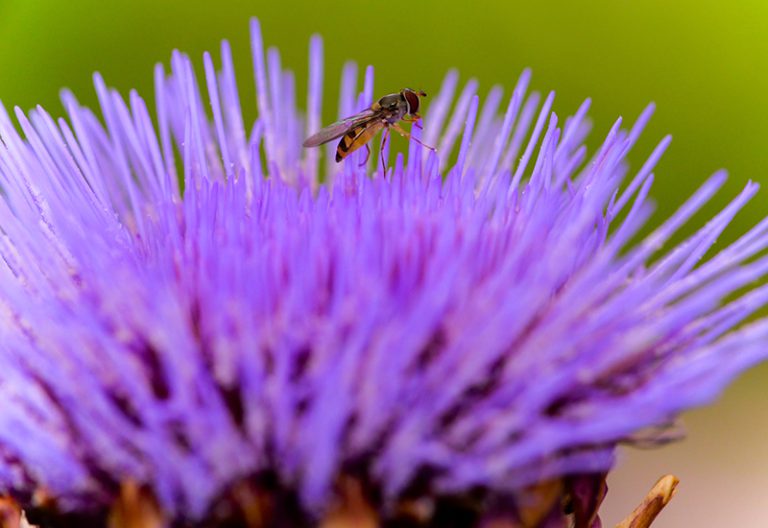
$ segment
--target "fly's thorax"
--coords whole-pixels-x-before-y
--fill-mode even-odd
[[[399,109],[394,112],[385,114],[384,119],[386,121],[390,124],[394,124],[402,120],[406,113],[406,109]]]
[[[399,92],[395,94],[389,94],[384,96],[379,99],[378,103],[382,109],[386,111],[393,112],[397,111],[399,107],[405,105],[405,100]]]

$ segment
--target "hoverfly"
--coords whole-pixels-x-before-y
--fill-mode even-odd
[[[415,122],[422,118],[417,114],[420,103],[420,97],[426,97],[426,93],[405,88],[398,93],[385,95],[365,110],[355,115],[345,118],[322,129],[304,141],[303,147],[316,147],[341,137],[340,141],[337,147],[335,159],[337,163],[359,148],[365,146],[368,153],[363,164],[367,162],[370,150],[367,144],[372,137],[382,129],[386,129],[381,142],[384,146],[390,127],[407,139],[412,139],[432,151],[436,150],[422,143],[398,125],[398,121]]]

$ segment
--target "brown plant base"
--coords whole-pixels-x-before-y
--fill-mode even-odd
[[[594,474],[541,482],[509,497],[492,497],[481,489],[461,496],[442,496],[435,498],[415,494],[401,500],[389,513],[383,514],[377,500],[357,478],[343,477],[338,481],[336,502],[320,522],[313,522],[300,508],[296,496],[279,489],[274,479],[260,479],[258,484],[250,482],[236,485],[213,507],[205,523],[168,522],[150,493],[133,483],[123,485],[119,496],[108,512],[94,512],[88,516],[58,513],[50,502],[28,509],[28,521],[18,502],[7,497],[0,497],[0,528],[91,528],[323,528],[598,528],[603,527],[597,512],[606,492],[605,475]],[[674,476],[668,475],[659,480],[637,508],[615,528],[648,528],[673,495],[678,481]]]
[[[615,527],[617,528],[646,528],[650,526],[661,511],[672,498],[679,480],[672,475],[666,475],[660,479],[650,491],[640,505],[626,518]]]

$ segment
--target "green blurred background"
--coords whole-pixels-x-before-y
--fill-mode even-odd
[[[562,116],[571,113],[584,98],[592,96],[593,148],[620,114],[632,121],[650,100],[658,104],[657,114],[631,159],[636,168],[664,133],[674,134],[672,146],[658,167],[654,195],[661,215],[669,213],[714,170],[725,167],[732,173],[729,183],[707,212],[724,205],[749,179],[768,182],[768,154],[765,125],[768,114],[768,2],[761,0],[714,1],[710,0],[617,0],[525,2],[495,1],[442,1],[396,2],[252,1],[0,0],[0,100],[26,109],[38,103],[59,114],[58,88],[70,87],[84,103],[96,104],[90,74],[98,69],[110,84],[124,91],[134,88],[151,100],[153,63],[167,60],[173,47],[199,58],[204,50],[217,51],[220,39],[231,40],[246,114],[255,116],[247,25],[248,16],[260,16],[267,44],[280,47],[284,64],[295,69],[302,99],[307,78],[307,40],[313,32],[324,35],[326,54],[326,119],[334,116],[341,65],[350,58],[376,67],[376,93],[386,93],[411,85],[435,93],[447,68],[457,67],[463,78],[477,77],[483,94],[497,82],[510,90],[523,67],[533,68],[534,89],[557,91],[555,110]],[[768,505],[762,496],[768,488],[768,412],[763,387],[768,379],[768,367],[760,367],[734,386],[720,404],[689,416],[690,440],[666,450],[628,454],[614,477],[606,511],[609,524],[628,511],[662,471],[675,471],[684,479],[677,498],[656,526],[768,526]],[[759,220],[768,211],[768,190],[761,192],[724,236],[727,241]]]

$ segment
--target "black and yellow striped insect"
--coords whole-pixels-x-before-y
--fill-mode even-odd
[[[434,148],[423,144],[398,125],[400,120],[412,122],[418,121],[421,117],[418,113],[420,102],[420,97],[426,97],[425,92],[404,88],[398,93],[386,95],[375,102],[367,109],[355,115],[345,118],[322,129],[304,141],[303,147],[315,147],[341,137],[336,153],[335,162],[339,162],[355,150],[365,146],[368,152],[366,159],[363,163],[367,162],[370,149],[367,144],[375,134],[384,129],[383,145],[391,128],[407,139],[413,139],[427,148],[434,151]]]

